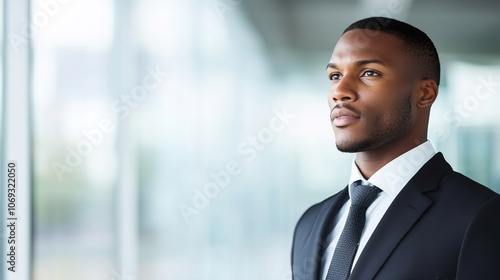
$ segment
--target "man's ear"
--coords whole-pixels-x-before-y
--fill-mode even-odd
[[[417,106],[420,107],[429,107],[433,104],[437,97],[438,93],[438,87],[436,81],[432,79],[424,79],[419,82],[417,98]]]

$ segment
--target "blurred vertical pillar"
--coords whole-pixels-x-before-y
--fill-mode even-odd
[[[133,113],[126,117],[117,116],[117,139],[118,175],[116,189],[116,209],[115,213],[116,227],[117,268],[122,277],[127,277],[133,279],[139,279],[138,274],[138,179],[136,138],[134,136],[134,118]],[[137,73],[135,42],[133,37],[132,14],[132,8],[133,0],[114,0],[115,22],[112,71],[114,79],[112,89],[118,99],[125,95],[129,96],[135,84]]]
[[[6,209],[8,201],[4,199],[2,206],[2,234],[4,232],[2,258],[9,258],[2,263],[1,279],[10,280],[20,280],[31,279],[32,251],[32,216],[31,212],[32,200],[32,166],[33,162],[32,153],[32,124],[31,71],[32,67],[30,31],[32,20],[30,16],[30,0],[5,0],[3,14],[4,23],[3,42],[3,67],[2,76],[3,80],[2,139],[1,185],[2,197],[7,198],[7,167],[9,162],[15,162],[16,167],[16,180],[15,205],[13,214]],[[11,246],[15,246],[15,273],[7,269],[14,264],[6,262],[12,258],[7,255],[11,250]],[[13,236],[7,225],[15,222],[15,232]],[[17,220],[7,220],[16,216]],[[7,243],[7,238],[11,238],[11,243]],[[15,245],[12,241],[15,237]]]

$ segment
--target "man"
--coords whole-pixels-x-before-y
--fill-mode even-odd
[[[437,96],[440,79],[440,64],[436,49],[426,34],[411,25],[392,19],[376,17],[357,21],[347,28],[336,45],[327,68],[327,75],[331,82],[328,101],[331,111],[330,115],[338,149],[343,152],[356,153],[351,169],[349,184],[345,189],[308,209],[299,220],[295,230],[292,251],[292,271],[294,280],[386,279],[500,279],[500,196],[489,189],[452,170],[441,153],[436,153],[427,136],[430,109]]]

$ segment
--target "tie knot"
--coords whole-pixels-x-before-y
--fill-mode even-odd
[[[351,203],[352,205],[356,205],[364,207],[368,207],[376,198],[378,194],[381,190],[377,187],[372,185],[373,186],[367,185],[362,185],[360,179],[352,184],[351,193]]]

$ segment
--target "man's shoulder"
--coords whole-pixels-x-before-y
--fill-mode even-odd
[[[299,224],[302,220],[306,220],[315,217],[326,209],[329,209],[334,203],[337,199],[341,199],[342,193],[346,190],[342,190],[327,198],[322,201],[316,203],[311,206],[304,212],[299,220]]]
[[[500,195],[484,185],[456,171],[451,170],[447,172],[440,178],[437,189],[425,194],[434,201],[434,207],[435,211],[454,212],[456,217],[460,216],[460,219],[464,226],[466,226],[481,206],[488,201]]]
[[[296,235],[298,231],[304,230],[309,231],[316,226],[319,221],[324,216],[330,211],[335,204],[342,205],[348,197],[346,188],[327,198],[320,202],[314,204],[307,209],[301,216],[296,225],[295,231]]]
[[[431,160],[425,164],[413,179],[417,185],[421,185],[420,190],[426,192],[435,190],[446,193],[449,195],[459,197],[466,197],[470,200],[478,199],[483,201],[499,195],[489,188],[465,175],[454,170],[441,153],[437,153]],[[421,186],[430,183],[429,187],[423,187]]]
[[[445,173],[440,182],[440,187],[446,190],[452,191],[458,195],[475,197],[485,199],[492,198],[499,195],[491,189],[484,185],[461,173],[457,172],[453,170],[449,170],[451,171]]]
[[[311,256],[311,254],[315,256],[315,252],[311,253],[314,248],[310,247],[312,244],[316,244],[320,246],[324,245],[324,241],[322,238],[322,234],[325,228],[328,224],[332,215],[335,215],[334,211],[338,211],[347,198],[348,196],[346,187],[345,189],[309,207],[302,215],[296,224],[293,236],[292,255],[292,266],[296,265],[300,262],[306,261],[306,256]]]

